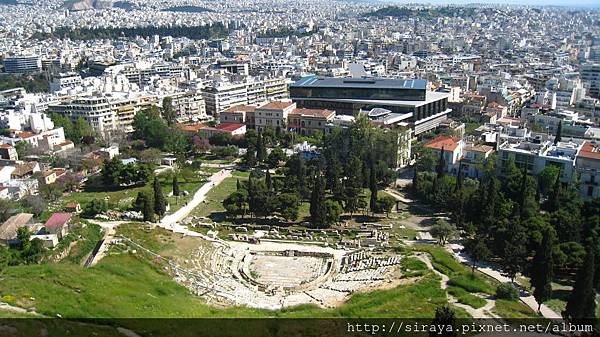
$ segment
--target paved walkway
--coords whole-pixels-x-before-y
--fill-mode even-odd
[[[206,196],[211,189],[219,184],[227,178],[232,176],[230,170],[221,170],[210,177],[208,182],[199,189],[194,195],[192,199],[184,206],[172,214],[165,216],[161,221],[157,223],[158,226],[172,231],[176,233],[180,233],[191,236],[202,236],[198,233],[190,230],[185,226],[178,224],[178,223],[190,214],[192,210],[201,204],[205,200]]]

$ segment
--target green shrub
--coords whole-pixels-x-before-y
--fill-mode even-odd
[[[515,300],[519,299],[519,291],[512,283],[508,282],[507,283],[503,283],[498,286],[496,290],[496,297],[500,299]]]
[[[16,298],[14,296],[6,295],[0,298],[0,302],[4,302],[10,304],[14,304],[16,302]]]

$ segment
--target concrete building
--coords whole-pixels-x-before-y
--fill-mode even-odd
[[[291,111],[288,117],[288,129],[299,134],[312,136],[317,133],[325,133],[336,114],[335,111],[324,109],[316,109],[296,108]]]
[[[273,101],[256,108],[254,113],[255,121],[254,125],[255,129],[261,131],[267,128],[272,128],[274,131],[276,128],[285,129],[288,122],[288,115],[296,109],[296,103],[289,101]]]
[[[580,191],[581,195],[587,198],[600,198],[600,146],[595,142],[586,141],[581,148],[576,157],[576,169],[579,174],[580,186]]]
[[[74,120],[80,117],[84,118],[92,127],[96,131],[106,135],[113,131],[119,130],[125,132],[133,132],[132,126],[134,118],[137,113],[158,103],[157,96],[144,93],[130,94],[118,93],[99,96],[87,96],[75,97],[61,103],[49,105],[48,108],[49,112],[55,112],[69,117]]]
[[[206,105],[206,113],[218,119],[220,113],[230,107],[242,104],[248,105],[252,105],[270,101],[285,99],[288,95],[287,88],[287,81],[283,78],[270,78],[262,79],[249,77],[241,82],[228,82],[214,81],[210,83],[202,90]]]
[[[465,146],[465,142],[460,138],[453,137],[449,137],[441,135],[426,143],[424,147],[431,150],[439,156],[442,151],[446,167],[445,166],[445,171],[451,174],[456,175],[458,172],[460,161],[463,156]]]
[[[584,64],[581,68],[581,80],[585,83],[588,90],[589,95],[596,98],[600,98],[600,64]]]

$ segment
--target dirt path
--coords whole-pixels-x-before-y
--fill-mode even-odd
[[[446,291],[448,302],[457,307],[464,309],[470,315],[474,318],[499,318],[490,311],[495,305],[495,300],[487,298],[485,298],[486,302],[486,305],[482,307],[477,309],[463,303],[459,303],[457,299],[452,295]],[[428,255],[426,254],[418,254],[417,258],[426,264],[428,268],[441,278],[440,285],[441,289],[446,290],[448,287],[449,277],[446,275],[438,271],[434,268]],[[479,297],[481,296],[475,295]]]

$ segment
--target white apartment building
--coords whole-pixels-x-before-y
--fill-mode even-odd
[[[49,105],[48,110],[57,113],[67,116],[74,120],[80,117],[84,118],[92,127],[96,131],[102,134],[107,134],[112,131],[119,130],[126,132],[133,132],[132,124],[136,114],[145,109],[158,104],[158,99],[156,95],[144,93],[132,93],[114,92],[100,96],[87,96],[75,97],[58,104]]]
[[[173,106],[177,113],[177,122],[188,122],[190,121],[195,122],[207,119],[206,109],[206,105],[201,92],[193,91],[182,91],[168,94],[164,97],[171,97]]]
[[[285,78],[273,78],[267,79],[247,78],[244,82],[235,83],[214,81],[212,83],[208,83],[203,90],[203,96],[206,103],[206,113],[217,118],[221,112],[233,106],[242,104],[246,105],[251,104],[257,104],[269,101],[280,100],[288,97],[287,86],[287,82]]]

